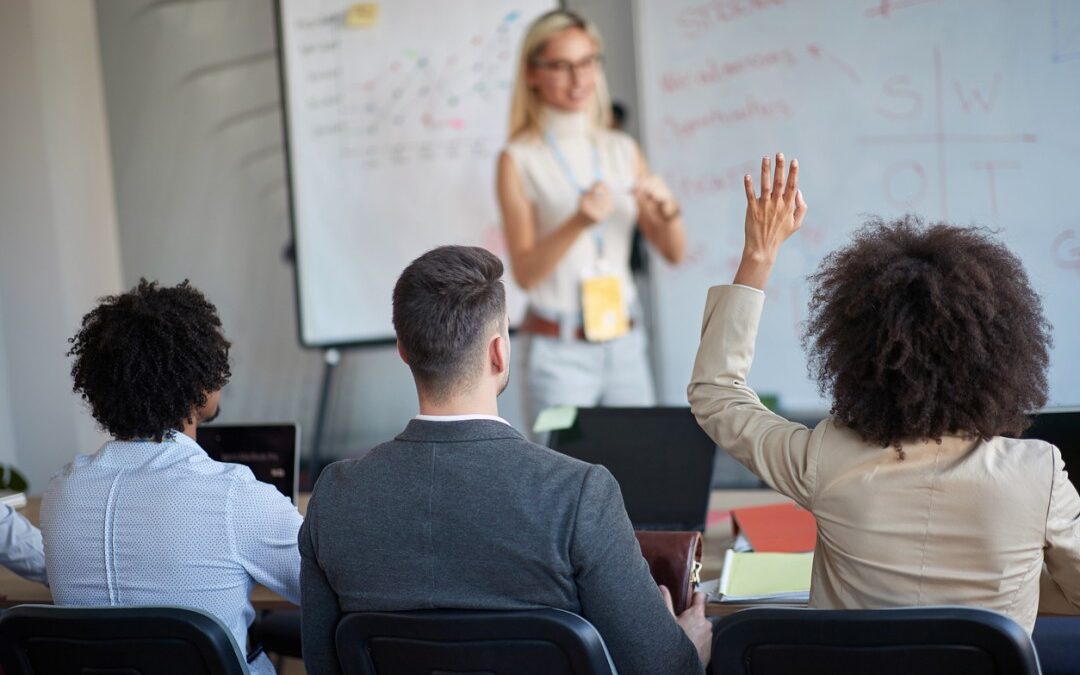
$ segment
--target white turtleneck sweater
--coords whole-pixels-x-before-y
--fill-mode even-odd
[[[546,107],[544,116],[546,132],[550,133],[573,173],[576,184],[572,182],[543,135],[516,139],[508,144],[506,150],[516,166],[523,182],[525,193],[533,206],[538,238],[544,237],[561,225],[576,212],[581,194],[578,186],[589,186],[595,181],[593,142],[598,150],[602,179],[613,192],[614,211],[607,220],[594,225],[577,239],[551,275],[528,292],[530,305],[550,319],[560,314],[580,319],[580,285],[583,272],[594,269],[599,256],[595,233],[601,234],[603,259],[608,270],[620,278],[627,306],[633,302],[636,293],[631,278],[629,263],[633,231],[637,220],[637,206],[630,191],[636,179],[636,144],[627,134],[605,129],[592,129],[586,113],[568,113]]]

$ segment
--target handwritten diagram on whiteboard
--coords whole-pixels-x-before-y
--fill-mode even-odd
[[[409,261],[434,246],[453,243],[484,246],[506,258],[494,194],[494,170],[498,151],[505,142],[510,95],[518,48],[524,29],[539,13],[553,8],[553,0],[470,0],[466,2],[431,2],[424,0],[369,2],[282,0],[280,15],[287,101],[291,180],[298,260],[298,283],[302,341],[313,346],[364,342],[392,337],[390,302],[393,283]],[[521,313],[524,302],[510,282],[512,318]]]
[[[1055,330],[1050,379],[1053,404],[1080,404],[1080,217],[1069,202],[1080,184],[1080,139],[1075,120],[1080,119],[1080,3],[1062,0],[1017,3],[1006,0],[772,0],[760,2],[711,2],[704,0],[638,0],[636,21],[644,140],[652,165],[666,177],[683,203],[689,236],[688,263],[675,269],[658,263],[653,285],[662,401],[682,403],[701,326],[685,316],[700,316],[708,286],[731,281],[741,250],[744,204],[742,175],[756,173],[762,156],[781,150],[801,161],[804,194],[811,208],[806,224],[781,254],[768,294],[751,384],[761,392],[777,393],[788,409],[821,409],[828,406],[809,378],[800,340],[808,297],[806,277],[871,214],[889,218],[913,211],[929,220],[990,226],[1024,261]]]

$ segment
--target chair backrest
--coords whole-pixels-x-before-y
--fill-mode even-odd
[[[244,657],[227,629],[214,617],[195,609],[172,607],[59,607],[44,605],[21,605],[7,610],[0,619],[0,656],[4,675],[247,675],[249,671]]]
[[[963,607],[924,607],[871,610],[836,610],[753,608],[738,612],[721,621],[714,634],[712,665],[714,671],[732,675],[774,675],[782,673],[817,675],[840,673],[874,673],[878,675],[956,675],[1040,675],[1039,664],[1029,635],[1010,618],[992,611]]]
[[[440,672],[485,675],[617,675],[604,643],[593,625],[576,614],[556,609],[512,611],[428,610],[393,613],[349,613],[339,622],[336,633],[337,652],[344,675],[429,675]]]

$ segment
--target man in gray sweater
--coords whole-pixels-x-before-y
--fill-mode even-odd
[[[444,246],[424,254],[405,269],[394,288],[393,315],[399,353],[415,376],[420,412],[395,439],[377,447],[361,459],[336,462],[324,470],[315,487],[300,534],[303,655],[309,673],[341,673],[334,645],[334,628],[344,613],[442,608],[499,610],[552,607],[575,612],[590,621],[602,635],[620,675],[701,674],[710,657],[711,627],[704,615],[704,595],[696,594],[692,606],[675,618],[668,593],[654,584],[635,538],[616,481],[604,467],[584,463],[531,443],[498,416],[497,399],[509,379],[510,350],[501,261],[481,248]]]

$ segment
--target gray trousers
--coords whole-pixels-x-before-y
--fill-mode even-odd
[[[580,407],[611,406],[647,407],[655,405],[655,391],[649,363],[645,333],[639,325],[622,338],[600,343],[592,343],[580,340],[530,335],[526,359],[526,401],[527,423],[530,429],[540,411],[554,405],[571,405]]]

